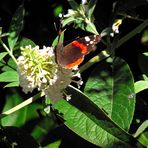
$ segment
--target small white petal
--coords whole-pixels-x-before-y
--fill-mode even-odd
[[[66,95],[66,99],[68,102],[71,98],[71,95]]]
[[[51,109],[50,105],[49,107],[48,105],[45,109],[44,107],[44,111],[48,114],[50,113]]]
[[[43,83],[47,83],[47,79],[44,77],[42,80]]]
[[[81,2],[83,5],[87,3],[87,0],[82,0],[82,2]]]

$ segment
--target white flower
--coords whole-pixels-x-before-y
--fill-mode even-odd
[[[64,15],[64,18],[69,18],[67,17],[75,16],[77,12],[77,11],[70,9],[69,8],[67,14]]]
[[[71,99],[70,95],[66,95],[64,91],[65,88],[73,81],[72,79],[77,76],[81,79],[80,74],[77,67],[77,71],[74,69],[65,69],[59,66],[56,62],[55,58],[55,54],[53,48],[44,46],[43,49],[39,49],[39,47],[37,46],[33,48],[29,45],[24,48],[21,48],[21,54],[22,54],[18,59],[18,66],[17,70],[20,76],[20,85],[25,93],[31,92],[36,88],[39,90],[43,91],[47,97],[55,101],[62,99],[65,95],[67,100]],[[79,82],[75,81],[77,82],[75,83],[81,83]]]
[[[77,85],[79,89],[83,83],[82,79],[81,78],[78,82],[77,80]]]
[[[71,98],[71,95],[66,95],[66,99],[68,102]]]
[[[113,32],[109,34],[113,37],[115,32],[116,35],[117,34],[119,33],[119,27],[122,23],[122,20],[121,19],[117,19],[117,21],[116,19],[112,26],[112,28]]]
[[[81,3],[82,5],[83,3],[83,5],[87,3],[87,0],[82,0]]]

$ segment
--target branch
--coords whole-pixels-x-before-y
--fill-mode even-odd
[[[45,93],[41,92],[35,95],[36,96],[31,97],[23,102],[14,107],[9,110],[4,112],[1,114],[0,113],[0,118],[2,118],[13,113],[22,108],[30,104],[35,101],[39,98],[45,95],[43,94]]]

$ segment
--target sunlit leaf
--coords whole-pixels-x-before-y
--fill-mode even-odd
[[[4,86],[5,87],[14,87],[19,86],[19,81],[15,81],[17,82],[12,82]]]
[[[148,43],[148,30],[145,30],[142,35],[141,39],[141,43],[145,45],[147,45]],[[147,52],[147,54],[148,54],[148,53]]]
[[[2,70],[7,72],[8,71],[13,71],[17,69],[17,65],[13,60],[11,57],[5,64],[5,66],[3,66]]]
[[[135,107],[135,101],[134,82],[133,77],[129,67],[125,61],[119,58],[114,58],[113,62],[109,63],[105,61],[100,64],[101,63],[99,63],[91,74],[85,86],[85,92],[89,97],[98,107],[103,109],[113,121],[115,121],[119,126],[128,131],[133,118]]]
[[[12,108],[13,107],[14,107],[23,101],[21,97],[17,92],[15,89],[11,89],[8,93],[7,97],[6,98],[6,103],[4,107],[2,112],[4,112]],[[19,110],[19,111],[12,114],[8,116],[1,119],[1,122],[3,126],[18,126],[22,125],[22,118],[24,118],[23,115],[25,114],[21,114],[21,111],[23,110]],[[10,96],[9,94],[10,92],[11,94]]]
[[[52,47],[54,47],[58,44],[59,38],[59,36],[57,36],[54,40],[52,44]]]
[[[9,53],[6,52],[1,52],[0,55],[0,61]]]
[[[62,31],[60,35],[55,38],[52,44],[52,47],[55,47],[58,43],[60,40],[63,44],[64,38],[64,31]]]
[[[141,133],[143,133],[146,128],[148,128],[148,120],[147,120],[143,122],[137,130],[135,134],[134,133],[134,137],[138,137]]]
[[[20,5],[19,8],[18,8],[13,16],[9,29],[8,43],[11,50],[12,49],[13,49],[18,39],[20,33],[23,27],[24,10],[23,5]]]
[[[13,113],[7,116],[2,118],[1,120],[1,124],[4,126],[15,126],[20,127],[24,125],[29,121],[34,119],[38,118],[38,115],[36,111],[37,109],[41,109],[43,105],[35,103],[24,107],[25,108],[20,109]],[[24,101],[20,95],[17,91],[16,89],[12,89],[12,88],[7,92],[6,103],[2,111],[3,114],[4,112],[9,110],[10,109],[23,102]]]
[[[142,76],[145,81],[148,81],[148,77],[144,74]]]
[[[128,133],[123,131],[119,128],[106,116],[104,112],[89,100],[86,96],[75,89],[71,87],[67,90],[69,94],[72,94],[72,98],[69,104],[67,101],[63,100],[58,101],[54,106],[55,106],[55,108],[63,118],[64,122],[64,124],[74,132],[88,141],[96,145],[103,147],[111,147],[119,145],[130,147],[130,138],[133,138],[126,134]]]
[[[146,52],[142,54],[145,56],[148,56],[148,52]]]
[[[94,34],[98,35],[98,33],[94,24],[92,23],[88,23],[85,28],[85,30]]]
[[[54,16],[57,16],[55,17],[59,16],[60,12],[61,14],[63,10],[62,5],[57,5],[59,6],[55,7],[54,12]]]
[[[143,133],[142,133],[138,139],[146,148],[148,145],[148,131],[147,131]]]
[[[44,147],[45,148],[59,148],[61,143],[61,140],[57,140],[59,141],[56,141]]]
[[[67,24],[68,25],[72,23],[76,20],[72,15],[71,17],[65,18],[62,24],[64,28]]]
[[[13,81],[18,82],[19,80],[19,76],[17,72],[15,71],[5,71],[7,72],[3,72],[1,75],[0,73],[0,82],[15,82]]]
[[[146,89],[148,89],[148,81],[141,80],[134,83],[136,84],[134,85],[135,87],[135,93],[138,93]]]
[[[3,58],[2,60],[1,58],[0,62],[0,66],[2,69],[3,65],[4,67],[6,63]]]

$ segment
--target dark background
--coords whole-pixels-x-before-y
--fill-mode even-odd
[[[53,14],[57,6],[62,6],[64,12],[66,13],[70,6],[66,0],[25,0],[24,3],[25,10],[26,12],[24,20],[24,28],[22,32],[21,31],[21,35],[31,39],[38,45],[42,47],[43,45],[50,46],[55,38],[58,34],[58,30],[55,29],[54,22],[59,27],[59,18]],[[126,60],[129,65],[134,76],[134,80],[139,80],[140,76],[142,73],[138,63],[138,55],[146,50],[146,46],[140,43],[143,32],[138,34],[121,46],[116,52],[117,56],[121,57]],[[61,147],[65,148],[72,147],[81,147],[90,148],[92,147],[94,148],[97,147],[84,140],[68,129],[64,126],[61,126],[50,133],[51,138],[50,141],[52,142],[59,139],[62,139]],[[112,11],[112,5],[114,1],[110,0],[99,0],[97,4],[96,11],[94,12],[95,18],[95,23],[99,32],[105,28],[109,26],[112,21],[113,16]],[[7,32],[13,15],[15,11],[22,2],[21,0],[0,0],[0,26],[3,27],[3,32]],[[138,7],[133,8],[132,6],[128,8],[124,2],[124,0],[122,0],[122,8],[125,12],[134,16],[138,16],[142,19],[147,19],[147,5],[141,5]],[[121,37],[125,35],[140,24],[142,22],[132,19],[125,19],[120,29],[120,35]],[[68,25],[65,35],[65,42],[69,42],[79,36],[89,35],[90,34],[79,29],[75,29]],[[145,120],[146,116],[144,112],[141,108],[142,102],[137,100],[135,118],[142,115],[143,120]],[[2,88],[4,84],[1,84],[0,87],[1,92],[0,93],[0,100],[1,98],[0,109],[2,110],[3,103],[5,102],[5,89]],[[146,98],[146,90],[144,93],[140,93],[137,98]],[[84,81],[89,74],[91,69],[84,74],[82,74]],[[138,127],[134,123],[131,128],[131,133]],[[105,47],[100,43],[99,48],[98,53]],[[94,54],[92,53],[87,57],[85,61],[87,61]],[[46,144],[46,139],[45,142]]]

